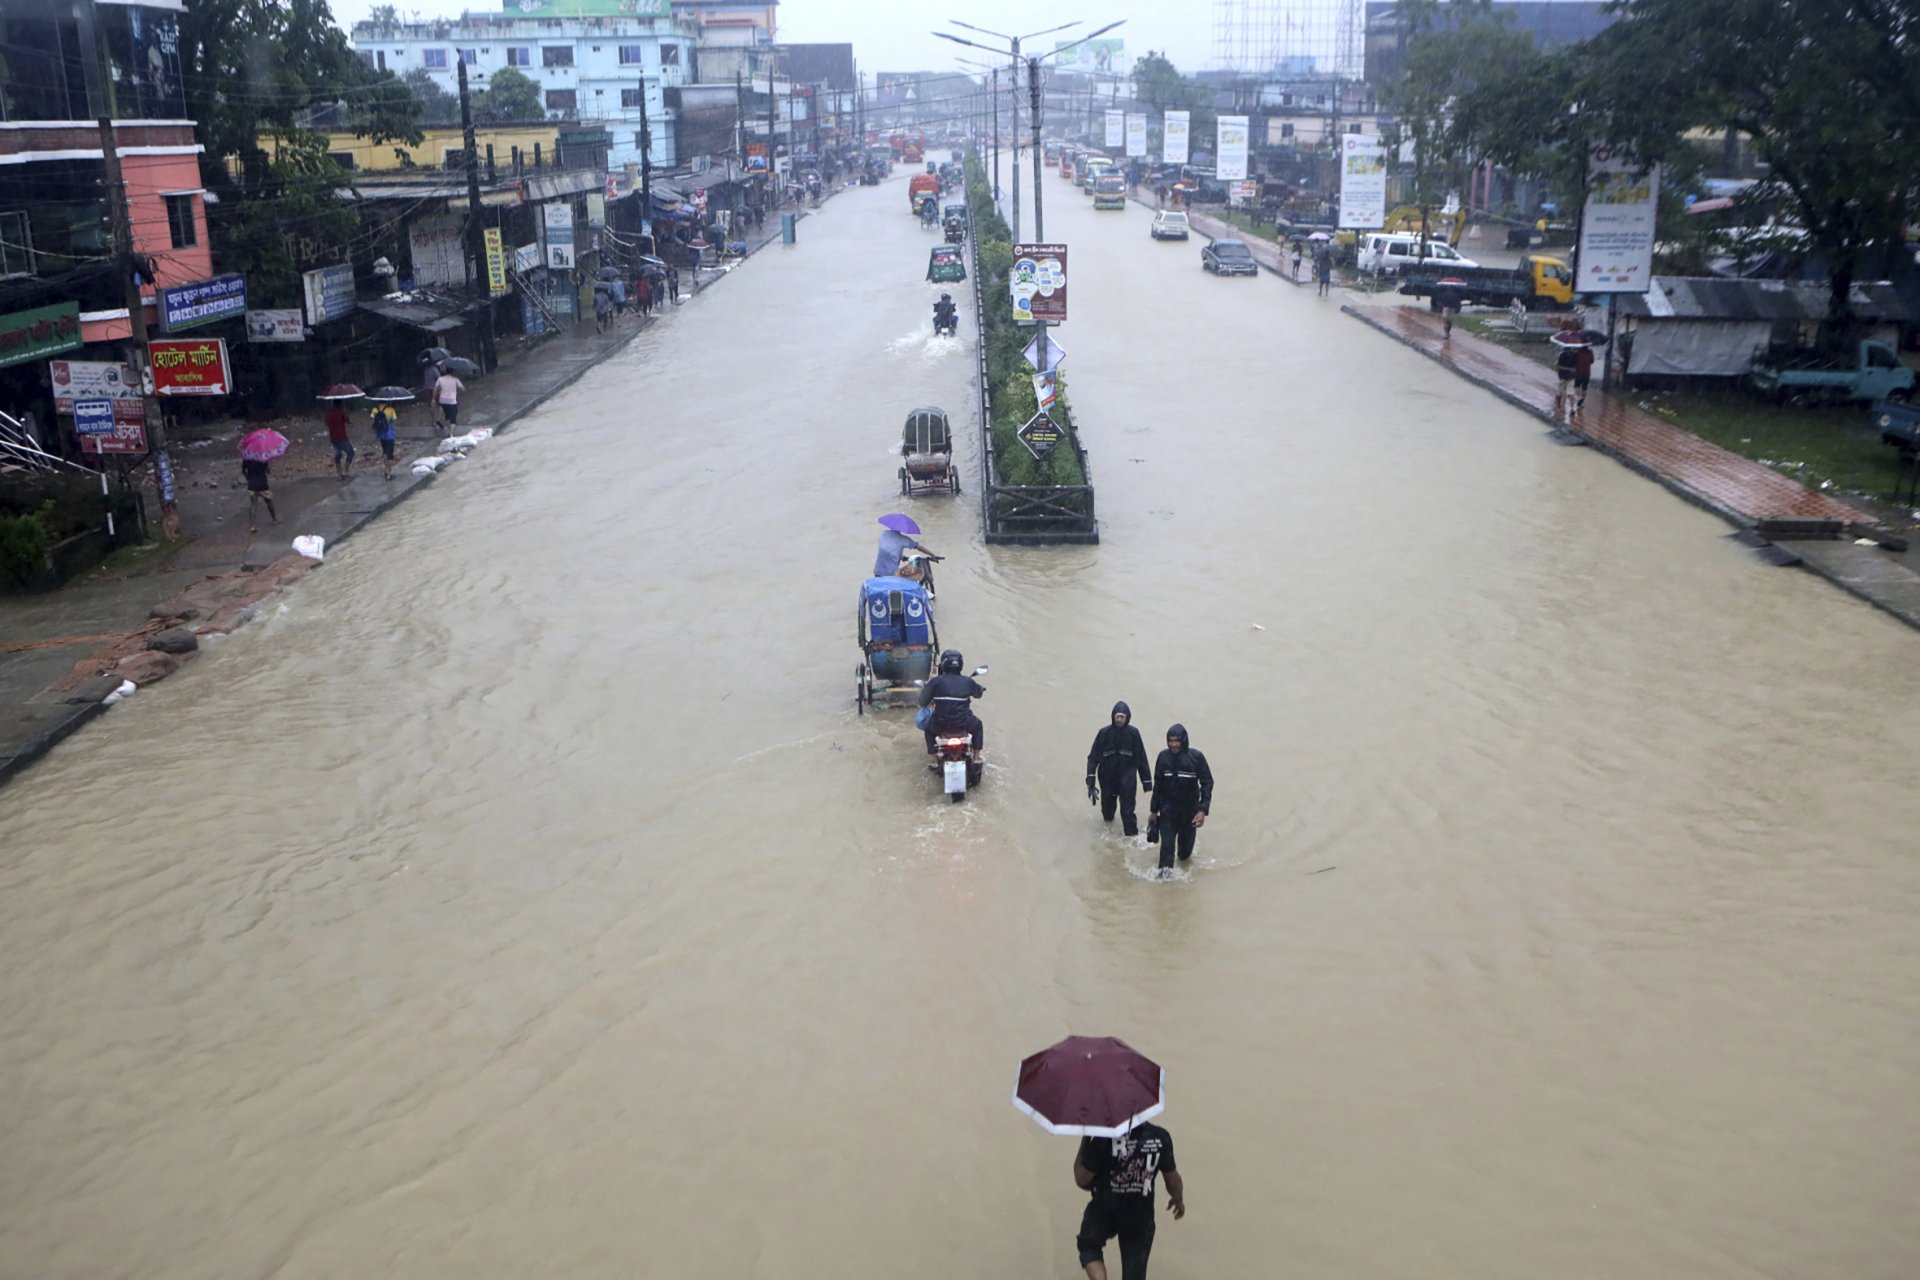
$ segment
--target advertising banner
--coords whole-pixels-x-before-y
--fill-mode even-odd
[[[180,286],[164,287],[156,289],[156,308],[161,333],[173,333],[245,315],[247,296],[244,277],[234,274]]]
[[[547,258],[546,265],[553,269],[570,270],[575,264],[573,211],[569,203],[553,202],[543,206],[543,217]]]
[[[589,193],[586,198],[587,204],[587,223],[590,228],[602,228],[606,227],[605,196],[599,193]]]
[[[1187,164],[1189,157],[1190,112],[1186,111],[1170,111],[1164,113],[1162,161],[1167,164]]]
[[[1222,181],[1246,179],[1248,171],[1248,152],[1249,122],[1246,116],[1223,116],[1218,117],[1216,158],[1217,176]]]
[[[314,325],[342,318],[352,313],[357,304],[352,264],[339,264],[302,273],[305,307],[308,324]]]
[[[1105,127],[1104,144],[1107,149],[1114,149],[1122,147],[1125,141],[1125,112],[1117,110],[1107,110],[1104,116]]]
[[[1622,151],[1599,146],[1590,154],[1587,199],[1584,206],[1578,250],[1575,292],[1646,293],[1650,288],[1659,179],[1658,166],[1641,167]]]
[[[188,395],[226,395],[231,393],[231,376],[225,341],[221,339],[158,339],[148,343],[155,393],[161,396]]]
[[[1126,153],[1128,157],[1144,157],[1147,153],[1147,117],[1143,114],[1128,113],[1125,120],[1126,140]]]
[[[499,228],[484,228],[483,241],[489,295],[496,297],[503,296],[509,291],[503,235]]]
[[[1014,319],[1018,322],[1064,322],[1067,318],[1067,246],[1063,244],[1014,244],[1011,286]]]
[[[83,345],[78,303],[71,301],[0,316],[0,368],[78,348]]]
[[[513,260],[513,271],[523,274],[534,270],[540,266],[541,257],[538,242],[516,247]]]
[[[1124,38],[1108,37],[1082,41],[1056,41],[1055,66],[1084,73],[1111,74],[1124,72]]]
[[[767,153],[767,144],[748,142],[746,146],[745,170],[751,174],[765,174],[768,168]]]
[[[302,309],[252,309],[245,313],[246,336],[249,343],[303,342],[307,333]]]
[[[74,413],[74,403],[79,400],[108,400],[140,397],[140,388],[131,368],[117,362],[93,362],[54,360],[49,362],[50,381],[56,412],[63,415]]]
[[[1229,186],[1230,200],[1237,204],[1252,204],[1258,197],[1258,182],[1251,179],[1233,181]]]
[[[1045,413],[1052,411],[1057,403],[1057,374],[1050,369],[1047,373],[1036,373],[1029,376],[1034,390],[1039,411]]]
[[[98,455],[139,455],[147,453],[145,402],[138,398],[122,398],[101,402],[110,405],[111,430],[104,433],[80,435],[79,439],[83,453]]]
[[[1341,135],[1341,158],[1338,227],[1344,229],[1378,229],[1384,226],[1387,167],[1385,144],[1380,138],[1351,134]]]
[[[1061,428],[1046,411],[1041,411],[1016,431],[1017,436],[1035,458],[1045,457],[1058,445],[1063,435]]]

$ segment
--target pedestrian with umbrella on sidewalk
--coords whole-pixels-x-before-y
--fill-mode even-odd
[[[270,463],[285,454],[290,444],[287,438],[278,432],[267,428],[260,428],[244,436],[239,445],[243,474],[249,493],[249,533],[257,533],[257,505],[264,501],[273,525],[280,524],[271,491]]]
[[[316,398],[329,404],[324,419],[333,453],[333,459],[337,477],[343,482],[351,478],[352,466],[356,453],[349,436],[347,414],[343,403],[364,397],[363,389],[353,384],[342,383],[329,386]]]
[[[1122,1280],[1146,1280],[1154,1233],[1155,1178],[1165,1176],[1170,1210],[1177,1221],[1185,1216],[1184,1182],[1176,1166],[1171,1135],[1162,1127],[1147,1122],[1164,1110],[1164,1070],[1118,1038],[1072,1036],[1021,1061],[1012,1103],[1051,1133],[1081,1136],[1074,1164],[1075,1185],[1091,1193],[1076,1240],[1079,1261],[1090,1280],[1108,1280],[1103,1246],[1117,1236]]]
[[[395,455],[397,412],[393,405],[412,402],[416,397],[408,389],[395,385],[378,387],[366,394],[373,407],[369,416],[372,432],[384,455],[384,479],[392,480]]]

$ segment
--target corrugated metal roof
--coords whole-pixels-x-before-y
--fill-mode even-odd
[[[1617,305],[1621,315],[1657,318],[1736,320],[1826,320],[1830,290],[1824,282],[1655,276],[1648,295],[1620,295]],[[1851,295],[1853,308],[1859,319],[1901,321],[1907,319],[1907,308],[1889,283],[1854,284]]]

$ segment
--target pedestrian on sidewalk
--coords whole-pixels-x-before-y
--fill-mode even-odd
[[[1159,754],[1154,768],[1148,842],[1160,841],[1159,872],[1162,879],[1171,877],[1176,860],[1183,866],[1191,857],[1198,829],[1203,826],[1209,812],[1214,783],[1205,755],[1191,748],[1186,728],[1176,723],[1167,730],[1167,748]]]
[[[1318,286],[1316,296],[1329,296],[1332,270],[1332,251],[1330,241],[1317,243],[1313,257],[1314,270]]]
[[[1074,1159],[1075,1184],[1091,1193],[1076,1240],[1079,1260],[1089,1280],[1109,1280],[1103,1254],[1106,1241],[1118,1237],[1122,1280],[1146,1280],[1155,1231],[1154,1202],[1156,1176],[1165,1175],[1171,1213],[1177,1221],[1185,1217],[1184,1184],[1176,1164],[1171,1136],[1163,1127],[1144,1121],[1119,1139],[1084,1137]]]
[[[643,317],[651,313],[653,298],[653,290],[651,280],[644,276],[637,283],[637,295],[639,307]]]
[[[1109,723],[1097,732],[1088,756],[1086,780],[1089,799],[1100,806],[1103,821],[1111,823],[1118,806],[1125,837],[1138,835],[1135,780],[1150,793],[1152,789],[1152,778],[1140,732],[1131,725],[1131,713],[1127,702],[1119,701],[1112,708]]]
[[[392,480],[395,455],[395,426],[398,414],[390,403],[380,403],[373,406],[370,416],[370,423],[375,440],[380,446],[384,456],[384,479]]]
[[[1291,261],[1293,282],[1298,283],[1304,254],[1304,244],[1299,240],[1295,240],[1292,245],[1292,256]]]
[[[458,425],[458,401],[460,392],[464,389],[464,383],[450,372],[442,370],[434,383],[434,398],[440,413],[439,427],[441,434],[449,434],[448,429]]]
[[[249,492],[249,534],[257,533],[257,504],[264,502],[274,525],[280,524],[270,487],[269,462],[262,460],[242,460],[243,475]]]
[[[1594,359],[1591,347],[1583,346],[1576,349],[1576,358],[1573,382],[1576,399],[1575,411],[1583,411],[1590,383]]]
[[[677,306],[679,300],[679,274],[676,268],[670,266],[666,279],[669,301]]]
[[[355,451],[348,434],[348,415],[342,404],[336,401],[330,403],[325,419],[329,439],[332,445],[333,461],[337,476],[342,482],[350,480]]]
[[[594,299],[596,332],[603,335],[613,316],[613,306],[610,294],[603,289],[595,289]]]
[[[1563,415],[1571,393],[1571,385],[1575,376],[1578,360],[1576,348],[1562,345],[1556,358],[1555,367],[1557,383],[1553,411],[1556,419]]]

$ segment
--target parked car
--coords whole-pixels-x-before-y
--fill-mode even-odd
[[[1423,253],[1420,236],[1388,233],[1369,233],[1361,237],[1356,254],[1356,266],[1362,272],[1394,275],[1410,264],[1437,265],[1448,268],[1473,269],[1481,265],[1462,255],[1442,239],[1429,237],[1426,241]]]
[[[1755,390],[1782,403],[1794,402],[1807,403],[1884,400],[1899,403],[1912,399],[1917,375],[1901,361],[1897,352],[1887,344],[1871,340],[1859,340],[1842,350],[1799,350],[1767,351],[1756,356],[1749,376]]]
[[[1217,275],[1240,275],[1253,276],[1258,274],[1259,267],[1248,246],[1242,240],[1223,238],[1213,240],[1202,250],[1202,268]]]
[[[1159,210],[1153,216],[1150,227],[1150,234],[1155,240],[1171,239],[1188,240],[1190,231],[1188,216],[1185,212],[1168,210]]]

